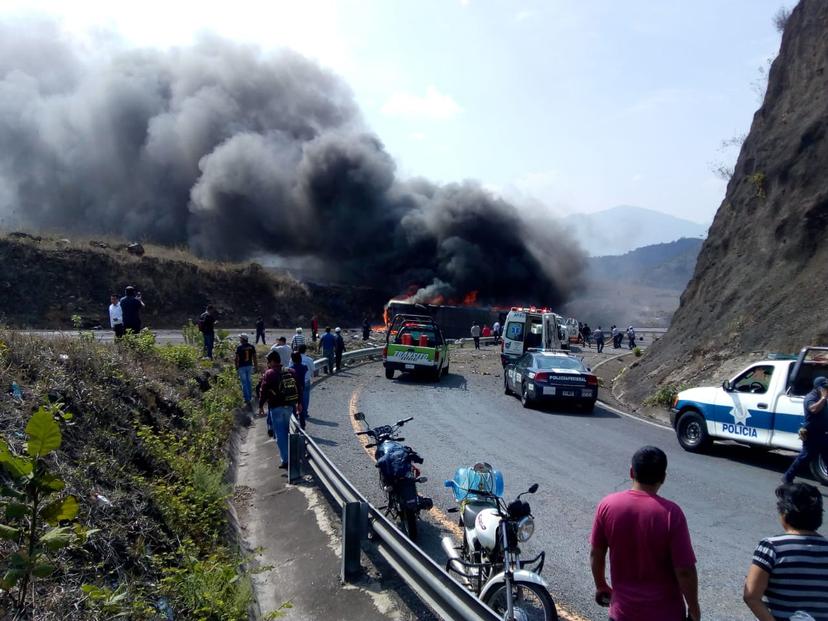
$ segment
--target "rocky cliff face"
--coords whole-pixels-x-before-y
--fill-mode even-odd
[[[760,109],[755,113],[751,129],[739,155],[734,175],[701,250],[693,277],[683,295],[670,330],[635,367],[630,369],[618,388],[633,403],[653,390],[656,383],[681,383],[715,378],[746,359],[770,351],[795,352],[808,343],[828,344],[828,3],[824,0],[801,0],[787,22],[778,56],[771,66],[766,96]]]

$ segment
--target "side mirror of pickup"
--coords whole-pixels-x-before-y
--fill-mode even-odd
[[[722,389],[727,392],[731,392],[732,390],[732,386],[730,380],[724,380],[722,383]]]

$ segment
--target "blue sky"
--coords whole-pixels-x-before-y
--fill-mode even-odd
[[[268,48],[293,47],[342,75],[352,87],[369,126],[380,135],[404,176],[423,176],[443,182],[472,178],[526,207],[562,215],[628,204],[654,209],[699,222],[710,222],[723,196],[725,183],[710,170],[713,162],[733,163],[736,150],[720,151],[721,141],[747,131],[758,104],[759,68],[777,53],[780,37],[771,20],[781,5],[792,6],[792,0],[552,0],[542,1],[472,0],[335,0],[292,2],[168,2],[117,3],[92,0],[69,3],[52,0],[0,0],[0,13],[32,11],[57,17],[67,30],[94,42],[102,29],[116,32],[133,45],[165,47],[189,43],[203,29]]]

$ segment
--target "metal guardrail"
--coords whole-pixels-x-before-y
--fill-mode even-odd
[[[299,428],[297,422],[292,418],[289,442],[288,463],[289,483],[295,483],[302,477],[303,465],[307,464],[318,480],[342,510],[342,554],[341,577],[346,583],[361,574],[360,557],[363,544],[370,540],[375,546],[376,550],[418,596],[441,618],[466,621],[497,621],[501,618],[443,569],[396,527],[383,513],[368,502],[365,498],[324,453],[312,438]],[[345,352],[342,361],[370,358],[381,352],[382,347]],[[327,358],[314,361],[315,371],[328,366]]]

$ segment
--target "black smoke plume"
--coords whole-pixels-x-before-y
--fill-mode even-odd
[[[578,281],[584,262],[583,251],[549,220],[530,222],[518,209],[471,182],[440,186],[425,180],[398,180],[393,161],[378,138],[366,129],[348,86],[334,74],[290,51],[267,54],[250,47],[207,36],[191,47],[167,50],[108,48],[94,52],[63,36],[53,23],[0,22],[0,222],[4,226],[93,234],[106,233],[167,244],[184,244],[200,256],[217,259],[243,259],[267,253],[286,259],[312,257],[325,279],[383,287],[391,294],[418,291],[420,300],[440,294],[448,302],[476,290],[481,303],[563,303]]]

